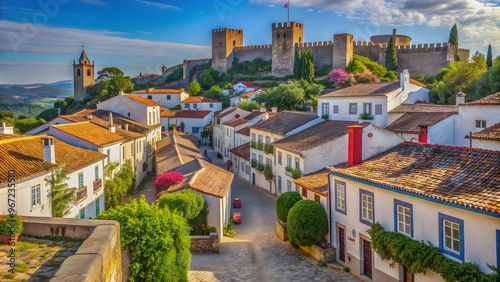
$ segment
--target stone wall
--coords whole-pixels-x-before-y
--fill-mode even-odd
[[[207,63],[212,63],[212,59],[208,58],[203,59],[189,60],[184,60],[183,63],[183,71],[184,71],[183,75],[183,79],[187,80],[189,82],[194,80],[195,79],[199,79],[198,77],[194,78],[195,74],[197,73],[201,73],[201,69],[198,67],[202,64]]]
[[[234,50],[234,58],[238,58],[240,62],[247,61],[252,61],[252,60],[260,57],[261,58],[266,61],[268,61],[272,59],[272,45],[268,44],[269,45],[260,45],[250,46],[236,47]]]
[[[50,281],[54,282],[81,281],[122,281],[121,245],[120,242],[120,226],[118,222],[107,220],[94,220],[63,218],[31,217],[25,217],[23,234],[38,236],[60,236],[81,239],[85,240],[74,255],[70,256],[63,262],[58,270]]]
[[[209,233],[211,234],[208,236],[189,236],[191,240],[191,245],[190,249],[191,253],[219,253],[219,247],[218,236],[219,236],[217,232],[213,233]]]
[[[308,49],[312,50],[314,58],[314,63],[315,71],[319,71],[323,66],[327,65],[332,66],[333,64],[333,41],[322,41],[318,42],[298,43],[296,45],[296,53],[307,50]]]

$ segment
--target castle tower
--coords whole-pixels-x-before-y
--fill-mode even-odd
[[[287,23],[272,23],[272,74],[275,76],[284,76],[293,74],[295,55],[295,43],[303,43],[303,24],[292,22]]]
[[[340,68],[345,68],[353,59],[353,35],[345,33],[347,34],[334,34],[333,51],[333,69]]]
[[[227,69],[231,67],[234,57],[234,48],[237,47],[243,46],[243,31],[239,30],[226,28],[216,29],[212,30],[212,67],[220,72],[226,72]]]
[[[75,101],[81,101],[90,96],[86,93],[87,86],[95,84],[94,62],[91,63],[83,49],[77,64],[73,61],[74,85],[74,97]]]

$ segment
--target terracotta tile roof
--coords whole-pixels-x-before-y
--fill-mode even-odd
[[[258,110],[255,110],[253,111],[243,119],[248,120],[250,120],[248,121],[252,120],[257,117],[263,115],[261,114],[265,114],[264,113]]]
[[[191,96],[181,101],[181,103],[222,103],[218,101],[207,97],[199,96]]]
[[[420,126],[428,127],[434,125],[451,116],[454,115],[454,112],[409,112],[404,114],[399,118],[385,128],[387,130],[398,133],[411,133],[416,134],[420,132]]]
[[[250,161],[250,142],[248,142],[236,147],[228,150],[232,153],[248,161]]]
[[[450,112],[458,114],[458,106],[454,105],[441,105],[423,102],[412,103],[403,103],[398,106],[395,108],[389,111],[389,113],[397,113],[418,112]]]
[[[213,123],[210,123],[206,125],[202,128],[209,130],[213,130]]]
[[[480,210],[500,214],[500,151],[491,151],[485,150],[406,142],[394,148],[365,161],[358,165],[340,169],[331,168],[332,173],[353,178],[378,185],[415,194],[419,196]]]
[[[52,125],[51,127],[69,134],[93,144],[100,146],[104,146],[110,144],[119,142],[125,140],[125,138],[117,134],[112,132],[108,129],[92,123],[87,121],[88,122],[83,122],[66,124]]]
[[[500,105],[500,92],[493,94],[490,95],[475,101],[468,102],[463,104],[460,104],[460,106],[466,106],[485,105]]]
[[[250,128],[255,129],[281,135],[284,135],[292,130],[318,118],[318,116],[309,112],[288,111],[284,111],[277,114],[274,117],[261,121]]]
[[[225,117],[234,112],[237,110],[239,110],[245,112],[250,113],[250,112],[240,109],[239,109],[235,107],[228,107],[230,108],[222,109],[224,110],[214,112],[214,117],[219,118],[221,118]]]
[[[161,106],[161,103],[156,102],[152,100],[140,96],[125,94],[123,96],[136,101],[144,104],[150,106],[157,106],[155,105]]]
[[[175,111],[170,110],[166,110],[162,112],[161,111],[160,117],[181,118],[196,118],[196,119],[205,117],[211,113],[211,111],[188,110],[173,110]]]
[[[418,86],[422,87],[427,88],[427,85],[418,81],[414,79],[411,79],[410,77],[410,83],[415,85]]]
[[[472,134],[472,137],[472,139],[485,140],[500,141],[500,123],[496,123],[498,124],[493,125],[478,132]],[[471,136],[471,135],[468,135],[464,138],[470,138]]]
[[[221,198],[225,197],[232,183],[233,178],[233,174],[226,170],[212,164],[201,159],[196,159],[179,167],[174,170],[184,175],[184,180],[169,187],[167,191],[170,192],[175,192],[187,189],[192,189],[207,195],[209,195]]]
[[[356,121],[340,121],[328,120],[315,125],[302,131],[279,140],[273,143],[274,146],[302,155],[302,153],[323,144],[331,141],[344,135],[348,134],[347,126],[356,125],[360,123]]]
[[[92,116],[92,117],[93,118],[89,119],[84,116],[71,115],[67,116],[60,116],[67,120],[75,123],[88,121],[92,123],[100,126],[108,130],[109,121],[101,119],[97,117]],[[127,139],[131,139],[145,137],[145,135],[137,132],[129,131],[123,129],[117,128],[119,127],[115,125],[115,133]]]
[[[298,186],[302,187],[315,193],[323,196],[327,196],[328,194],[328,177],[329,173],[327,172],[320,172],[322,173],[318,173],[307,175],[305,176],[294,180],[294,183]]]
[[[189,139],[182,135],[175,134],[163,139],[157,141],[156,159],[156,163],[158,174],[170,171],[197,158],[204,158],[199,150]]]
[[[128,94],[182,94],[183,92],[187,94],[187,92],[183,89],[167,89],[156,88],[152,89],[145,89],[134,91]]]
[[[112,112],[113,122],[116,126],[121,125],[124,129],[126,124],[129,126],[129,130],[138,132],[142,133],[146,133],[150,130],[154,128],[158,127],[158,125],[149,125],[138,122],[117,113],[105,110],[89,109],[83,109],[83,110],[73,113],[73,115],[77,115],[81,116],[90,115],[101,119],[105,121],[109,121],[109,114]]]
[[[236,133],[248,136],[250,136],[250,127],[246,126],[248,127],[245,127],[241,129],[236,131]]]
[[[46,135],[40,136],[33,136],[19,135],[6,137],[4,134],[0,134],[0,167],[0,186],[7,183],[8,171],[12,169],[16,170],[16,181],[43,173],[46,173],[56,168],[57,165],[43,160],[43,150],[42,137],[47,137]],[[54,146],[56,163],[65,163],[63,170],[67,172],[71,172],[106,158],[106,155],[96,152],[71,146],[54,138]]]
[[[155,74],[145,74],[141,75],[131,78],[134,79],[140,78],[153,76],[154,77],[161,77],[161,75]]]
[[[257,90],[246,92],[240,95],[241,98],[249,98],[256,94],[260,93],[260,92],[257,88]],[[258,87],[254,87],[252,88],[256,88]]]
[[[241,81],[237,83],[234,84],[236,84],[240,83],[246,86],[247,87],[251,87],[253,86],[253,82],[251,81]]]
[[[348,97],[371,96],[384,96],[400,88],[400,84],[399,79],[398,81],[386,82],[366,83],[362,83],[352,86],[336,90],[330,93],[319,96],[318,98],[337,97]]]
[[[191,133],[187,133],[176,131],[175,130],[175,134],[181,136],[183,138],[192,142],[200,142],[200,140],[195,134]]]
[[[238,118],[224,123],[224,125],[232,127],[234,127],[245,124],[250,123],[250,121],[245,119]]]

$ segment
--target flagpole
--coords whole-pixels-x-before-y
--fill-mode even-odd
[[[288,0],[288,25],[290,22],[290,6],[289,3],[290,5],[290,0]]]

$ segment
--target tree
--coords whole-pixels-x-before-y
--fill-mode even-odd
[[[489,44],[488,49],[488,51],[486,61],[487,68],[491,68],[493,65],[493,61],[492,48],[491,44]]]
[[[299,246],[310,246],[318,239],[328,234],[328,216],[321,204],[311,200],[303,200],[296,203],[290,210],[287,217],[287,232],[290,242],[294,247]]]
[[[38,119],[43,119],[47,121],[52,119],[58,116],[58,109],[56,108],[49,108],[51,109],[47,109],[42,112],[37,116],[35,117]]]
[[[200,78],[200,82],[201,86],[205,89],[210,89],[215,83],[215,81],[211,74],[209,70],[204,70],[201,74]]]
[[[298,52],[294,63],[294,74],[297,79],[303,79],[310,83],[314,80],[314,63],[312,50],[308,49],[308,50]]]
[[[212,131],[207,130],[203,130],[200,134],[200,135],[202,139],[207,139],[208,141],[211,135],[212,137]]]
[[[65,182],[68,178],[66,172],[61,169],[66,164],[62,163],[58,165],[56,170],[52,171],[51,175],[45,178],[46,184],[48,187],[49,185],[51,190],[52,208],[52,217],[63,217],[69,214],[70,210],[70,205],[74,200],[74,194],[78,188],[67,188],[70,186]]]
[[[487,96],[494,93],[500,92],[500,64],[492,67],[474,83],[473,89],[470,93],[466,93],[467,95],[467,100],[470,101],[476,100]]]
[[[278,219],[285,223],[287,222],[287,218],[290,210],[296,203],[303,200],[301,195],[298,192],[292,191],[288,192],[285,192],[280,195],[276,200],[275,204],[276,212]]]
[[[385,66],[388,71],[396,71],[397,69],[397,61],[398,63],[397,54],[397,50],[395,47],[395,46],[392,36],[391,38],[386,51]]]
[[[451,29],[448,43],[453,44],[457,49],[458,47],[459,42],[458,29],[457,24],[455,23]]]
[[[30,118],[26,118],[24,119],[19,119],[15,122],[14,126],[22,133],[24,133],[42,124],[46,123],[47,122],[43,119]]]
[[[54,103],[54,108],[65,108],[67,106],[67,102],[63,100],[61,100]]]
[[[353,60],[345,70],[350,74],[364,73],[367,69],[368,70],[378,78],[382,78],[386,75],[387,71],[387,69],[379,64],[370,60],[369,58],[355,54],[353,56]]]
[[[131,160],[129,160],[123,164],[119,171],[115,172],[115,171],[118,166],[118,162],[111,162],[106,165],[104,169],[104,175],[106,180],[105,183],[105,203],[106,209],[115,208],[122,205],[122,199],[126,196],[127,192],[132,190],[135,186],[137,180],[134,171],[132,167]]]
[[[256,102],[253,102],[243,101],[239,103],[235,106],[238,108],[248,111],[256,110],[260,109],[260,105]]]
[[[128,76],[115,76],[111,78],[109,86],[110,86],[111,90],[111,96],[115,96],[119,94],[119,91],[123,91],[125,92],[130,91],[134,88],[134,84],[131,81],[130,77]]]
[[[187,90],[189,94],[193,96],[197,96],[201,91],[202,90],[201,87],[200,83],[198,81],[194,80],[195,81],[190,82],[188,86],[188,90]]]
[[[178,193],[162,193],[158,199],[158,203],[160,208],[167,208],[173,211],[179,212],[180,215],[189,220],[193,219],[199,215],[202,210],[204,206],[206,201],[202,195],[196,192],[189,190],[184,190]]]
[[[204,95],[206,97],[220,101],[222,97],[226,97],[221,93],[221,88],[217,85],[215,85],[211,87]]]
[[[492,65],[495,66],[499,66],[500,64],[500,55],[498,56],[494,59],[494,60]]]
[[[258,95],[255,99],[256,102],[260,104],[264,103],[266,106],[266,108],[277,107],[279,111],[286,110],[292,110],[301,103],[302,103],[305,97],[305,91],[301,88],[297,82],[289,82],[286,84],[281,84],[274,89],[266,91]]]
[[[0,110],[0,123],[4,123],[12,125],[16,125],[15,124],[17,120],[17,116],[12,112],[3,110]]]
[[[168,83],[172,81],[176,81],[182,79],[183,77],[183,67],[178,67],[167,76],[165,80],[165,83]]]
[[[101,81],[109,80],[116,76],[122,76],[125,74],[121,70],[115,67],[106,67],[99,71],[98,72],[97,82],[103,82]]]
[[[223,89],[226,90],[234,88],[232,87],[234,86],[230,83],[228,83],[224,85]]]

